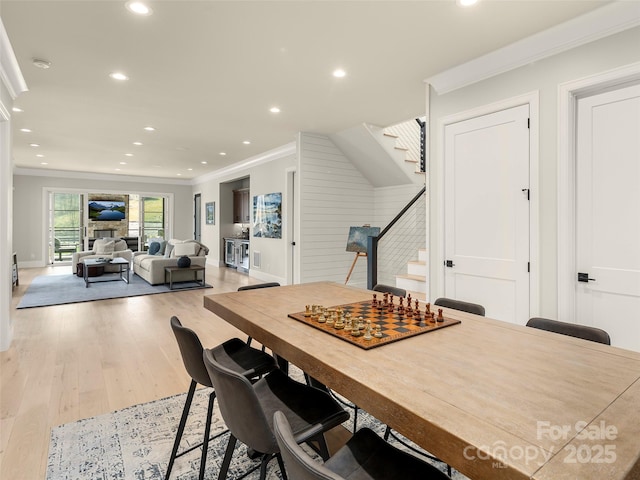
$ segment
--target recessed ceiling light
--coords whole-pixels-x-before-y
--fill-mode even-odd
[[[473,5],[477,3],[479,1],[477,0],[456,0],[457,5],[460,6],[465,7]]]
[[[115,171],[121,171],[121,169],[119,168],[115,168]]]
[[[275,106],[273,107],[271,107],[270,110],[271,113],[279,113],[281,112],[280,108],[279,108]]]
[[[246,140],[242,142],[243,144],[248,145],[251,143],[249,140]]]
[[[120,165],[125,165],[128,163],[126,162],[119,162]]]
[[[144,16],[148,16],[153,13],[150,7],[149,7],[142,2],[138,1],[128,1],[125,6],[128,10],[138,15]]]
[[[19,130],[24,133],[30,133],[33,131],[27,128],[23,128]]]
[[[36,143],[32,143],[30,144],[29,145],[29,146],[34,147],[39,147],[40,145]]]
[[[45,157],[44,156],[43,154],[36,154],[36,157],[41,158]]]
[[[151,126],[148,126],[144,127],[144,130],[152,132],[153,131],[155,131],[155,128]]]
[[[129,77],[123,73],[119,72],[113,72],[108,75],[113,79],[121,81],[124,81],[129,79]]]
[[[144,144],[140,142],[133,142],[133,145],[140,146],[141,146]]]
[[[33,65],[38,68],[45,69],[49,69],[51,66],[51,62],[48,61],[43,59],[33,58],[32,61]]]
[[[175,174],[178,176],[182,176],[182,174],[180,173]]]
[[[48,163],[46,162],[40,162],[41,165],[48,165]]]
[[[18,107],[12,107],[12,111],[15,112],[20,113],[24,111],[24,110]]]
[[[204,165],[205,165],[209,162],[205,161],[201,161],[200,163]]]
[[[130,157],[134,156],[133,155],[132,153],[126,153],[123,155]]]
[[[220,152],[219,155],[222,156],[226,156],[227,155],[226,152]]]
[[[341,69],[337,69],[333,71],[333,76],[337,78],[342,78],[346,76],[346,74],[345,70]]]
[[[191,171],[193,170],[193,168],[189,168],[186,170]]]

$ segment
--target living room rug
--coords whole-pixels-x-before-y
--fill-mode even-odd
[[[55,427],[51,432],[46,480],[130,479],[159,480],[164,478],[186,394],[182,394],[126,408],[122,410]],[[203,433],[209,389],[201,389],[196,392],[180,449],[201,443]],[[193,480],[198,478],[200,462],[201,448],[196,449],[177,459],[172,470],[171,479],[182,480]],[[205,478],[217,478],[228,439],[228,432],[210,442],[206,465]],[[227,478],[235,479],[259,465],[259,461],[251,460],[246,453],[246,447],[238,441]],[[358,427],[367,426],[382,435],[385,426],[365,412],[360,411],[358,417]],[[212,436],[224,432],[226,428],[221,418],[216,401],[211,430]],[[276,460],[271,460],[267,475],[267,480],[278,480],[282,478]],[[259,479],[259,469],[245,478],[252,480]],[[455,470],[452,478],[456,480],[467,479]],[[434,462],[440,469],[446,472],[446,466],[439,462]],[[344,424],[347,429],[352,430],[352,420]]]
[[[196,282],[180,282],[179,289],[170,290],[168,285],[158,285],[152,286],[136,274],[131,273],[129,285],[120,280],[110,281],[114,274],[108,274],[98,277],[92,277],[90,286],[86,289],[83,278],[71,274],[53,275],[44,275],[34,278],[18,305],[18,309],[75,303],[117,298],[138,296],[173,292],[177,292],[181,289],[192,289],[213,288],[207,283],[204,288]]]

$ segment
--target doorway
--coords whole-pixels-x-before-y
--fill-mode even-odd
[[[490,317],[523,325],[529,319],[529,240],[530,236],[529,199],[530,194],[529,175],[529,104],[514,107],[450,124],[445,127],[444,160],[444,296],[482,304]]]
[[[201,221],[202,217],[201,212],[201,194],[199,193],[194,195],[194,239],[199,242],[201,241]]]
[[[49,192],[49,220],[47,264],[67,264],[71,262],[73,253],[82,250],[84,223],[84,194],[61,192]]]
[[[558,315],[561,320],[599,327],[607,331],[614,346],[640,351],[640,326],[638,313],[640,306],[640,143],[637,138],[640,127],[640,63],[587,79],[563,85],[560,92],[561,108],[560,135],[568,140],[559,153],[559,246]]]

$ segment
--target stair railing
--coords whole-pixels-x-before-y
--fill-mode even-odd
[[[426,172],[426,121],[422,121],[420,118],[415,118],[416,122],[419,124],[420,128],[420,172]]]
[[[378,269],[379,265],[378,258],[379,245],[381,240],[392,230],[410,210],[425,194],[426,190],[426,185],[413,198],[394,218],[387,226],[382,229],[378,236],[369,236],[367,244],[367,288],[372,289],[378,282]],[[426,229],[422,229],[422,232],[418,234],[422,239],[422,243],[424,246],[424,237],[426,234]],[[422,221],[426,221],[426,217],[422,215]]]

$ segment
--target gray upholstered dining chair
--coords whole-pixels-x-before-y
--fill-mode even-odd
[[[368,428],[359,429],[344,446],[322,464],[311,458],[298,444],[286,416],[278,410],[274,415],[273,421],[275,434],[287,472],[293,480],[343,480],[347,479],[374,480],[449,480],[448,476],[433,466],[408,453],[402,451],[389,444]]]
[[[199,478],[200,480],[204,478],[206,458],[209,440],[211,420],[216,393],[213,389],[209,395],[207,415],[203,442],[178,453],[178,451],[196,388],[198,384],[208,387],[213,386],[203,360],[204,349],[196,333],[192,330],[183,326],[177,317],[173,316],[169,322],[175,336],[186,369],[191,378],[191,382],[174,442],[165,477],[168,480],[176,459],[202,445],[202,451]],[[233,338],[213,348],[216,356],[222,364],[248,379],[254,380],[276,368],[275,358],[261,351],[251,347],[238,338]]]
[[[579,338],[608,345],[610,345],[610,335],[605,331],[595,327],[565,322],[539,317],[533,317],[527,322],[526,326],[551,332]]]
[[[434,305],[440,306],[478,315],[485,316],[485,308],[481,305],[463,301],[442,297],[435,300]]]
[[[226,478],[231,460],[238,440],[255,452],[261,452],[260,480],[265,480],[268,463],[275,457],[278,461],[284,479],[287,480],[279,448],[273,432],[273,416],[276,411],[283,411],[292,425],[296,440],[301,443],[314,441],[318,443],[318,451],[323,458],[328,458],[329,454],[324,437],[325,432],[347,420],[350,415],[326,392],[293,380],[280,370],[274,370],[253,384],[244,376],[224,366],[218,359],[218,352],[214,350],[205,350],[203,358],[206,367],[217,394],[221,414],[230,432],[229,440],[218,478],[222,480]]]

